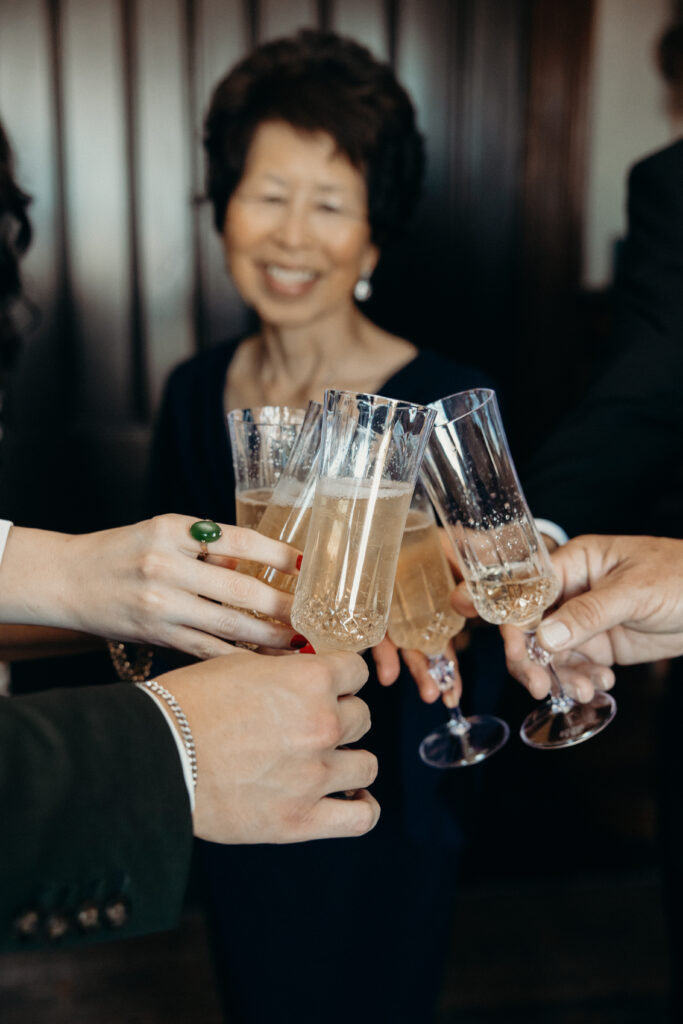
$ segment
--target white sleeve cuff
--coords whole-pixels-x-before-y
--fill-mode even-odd
[[[553,521],[540,518],[535,518],[535,523],[539,532],[555,541],[558,546],[566,544],[569,540],[569,536],[565,530],[559,525]]]
[[[184,778],[188,794],[192,814],[195,808],[195,797],[190,760],[181,737],[176,727],[174,719],[167,709],[163,701],[146,687],[139,687],[143,692],[155,702],[160,709],[170,729],[176,744],[182,765]]]
[[[2,561],[9,533],[10,530],[13,524],[11,521],[0,519],[0,562]]]

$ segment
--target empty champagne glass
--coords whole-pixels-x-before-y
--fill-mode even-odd
[[[434,410],[377,396],[330,390],[325,393],[320,462],[309,529],[291,615],[292,625],[309,640],[317,652],[341,650],[359,651],[377,644],[385,635],[400,543],[424,447],[436,414]]]
[[[612,696],[598,690],[589,704],[577,702],[564,690],[548,653],[539,646],[534,635],[544,612],[556,599],[561,589],[542,539],[527,506],[508,447],[494,392],[487,389],[477,389],[450,396],[433,404],[438,417],[422,466],[422,478],[452,543],[476,609],[482,618],[496,624],[512,624],[526,631],[529,658],[548,669],[551,685],[550,698],[526,718],[520,731],[523,741],[538,748],[561,748],[585,741],[603,729],[613,718],[617,707]]]
[[[418,482],[412,500],[400,549],[387,632],[390,638],[398,647],[417,650],[426,655],[429,662],[429,671],[443,695],[453,689],[455,680],[455,664],[446,654],[448,641],[463,628],[466,620],[454,610],[450,602],[450,595],[454,588],[453,578],[442,545],[431,505],[424,490]],[[423,739],[419,749],[421,759],[431,766],[441,768],[466,766],[478,763],[502,747],[509,736],[508,724],[493,716],[478,715],[465,718],[457,705],[449,710],[449,720]]]
[[[236,513],[237,526],[256,528],[286,463],[305,416],[305,410],[284,406],[265,406],[233,410],[228,413],[227,423],[231,446],[235,481]]]

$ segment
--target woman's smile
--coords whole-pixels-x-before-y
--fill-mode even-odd
[[[265,287],[276,296],[281,296],[285,298],[298,298],[308,294],[313,288],[320,275],[312,270],[300,267],[291,267],[276,263],[270,262],[260,264],[261,271]]]

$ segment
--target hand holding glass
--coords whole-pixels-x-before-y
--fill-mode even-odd
[[[422,478],[452,543],[475,607],[482,618],[495,624],[512,624],[526,631],[529,657],[546,668],[551,678],[551,695],[547,702],[527,716],[521,728],[522,739],[530,745],[542,748],[566,747],[587,740],[609,724],[617,708],[611,695],[598,691],[589,703],[577,703],[566,693],[551,662],[551,656],[539,646],[534,636],[544,612],[556,599],[560,589],[546,549],[527,506],[508,447],[494,392],[486,389],[476,389],[444,398],[433,405],[439,415],[422,466]]]

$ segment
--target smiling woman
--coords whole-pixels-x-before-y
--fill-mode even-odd
[[[353,289],[360,277],[370,278],[380,253],[370,240],[371,231],[367,216],[367,190],[363,177],[326,132],[305,133],[282,121],[270,121],[258,126],[249,149],[244,174],[227,207],[223,235],[228,268],[245,301],[256,310],[264,326],[304,329],[314,323],[325,330],[351,309]]]
[[[224,423],[225,411],[267,404],[300,407],[322,398],[325,387],[375,393],[424,404],[445,394],[484,384],[483,376],[416,348],[410,341],[382,330],[360,310],[381,252],[399,236],[416,204],[423,173],[423,146],[410,99],[389,68],[356,43],[328,33],[307,31],[257,48],[216,86],[207,118],[208,191],[232,280],[259,320],[254,334],[216,346],[175,370],[169,381],[156,434],[151,480],[153,508],[197,509],[220,522],[235,521],[230,451]],[[382,766],[378,785],[383,812],[377,838],[361,844],[326,843],[291,849],[264,847],[254,850],[202,848],[219,979],[232,1018],[250,1024],[290,1018],[300,1024],[363,1024],[390,1019],[396,1024],[431,1021],[450,922],[447,909],[454,880],[452,840],[460,834],[450,818],[452,802],[445,786],[422,770],[415,755],[418,739],[442,718],[440,710],[422,705],[410,678],[393,688],[382,687],[373,673],[368,689],[373,719],[372,743]],[[351,952],[357,964],[368,965],[362,1000],[352,986],[339,986]]]

